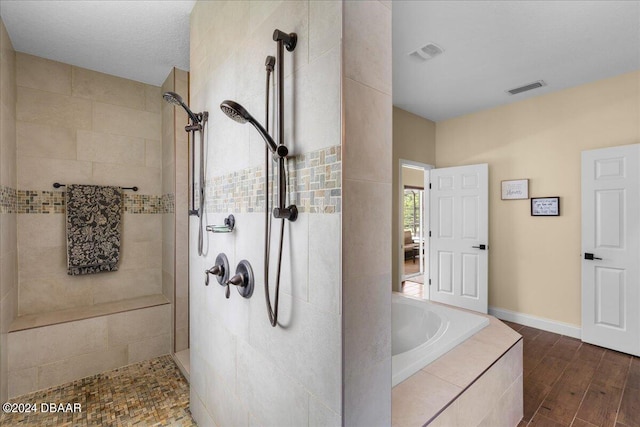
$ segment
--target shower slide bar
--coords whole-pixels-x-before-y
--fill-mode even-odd
[[[122,187],[123,190],[131,190],[135,192],[139,191],[137,186],[132,186],[134,187]],[[64,187],[67,185],[56,182],[54,184],[53,182],[53,187],[56,188]]]

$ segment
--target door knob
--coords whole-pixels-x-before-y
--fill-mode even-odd
[[[603,259],[599,257],[595,257],[593,253],[585,253],[584,255],[584,259],[587,260],[601,260]]]
[[[472,248],[474,248],[482,250],[486,250],[486,246],[485,244],[481,244],[477,246],[472,246]]]

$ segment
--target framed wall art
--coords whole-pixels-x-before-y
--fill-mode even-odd
[[[559,197],[545,197],[541,198],[531,198],[531,216],[560,216],[560,208]]]
[[[519,180],[507,180],[501,182],[501,199],[505,200],[529,199],[528,184],[529,179],[521,179]]]

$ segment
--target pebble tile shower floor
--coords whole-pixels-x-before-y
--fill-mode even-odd
[[[35,426],[39,427],[64,426],[196,426],[189,411],[189,386],[170,356],[166,355],[55,387],[14,398],[9,402],[36,404],[38,413],[13,413],[0,415],[0,426]],[[57,404],[76,403],[81,404],[81,412],[53,413],[40,413],[41,403],[53,403]]]

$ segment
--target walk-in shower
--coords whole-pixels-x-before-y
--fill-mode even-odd
[[[190,119],[190,124],[185,126],[185,132],[191,132],[192,137],[191,162],[191,208],[188,215],[195,215],[199,217],[198,251],[198,255],[202,255],[204,242],[203,220],[205,200],[205,165],[204,134],[204,128],[208,120],[208,112],[194,113],[184,102],[181,96],[174,92],[168,91],[163,94],[164,100],[171,104],[182,107],[186,112]],[[199,205],[197,209],[195,207],[195,144],[195,133],[197,130],[200,134],[199,157],[199,178],[198,183]]]
[[[297,36],[294,32],[288,34],[276,29],[273,34],[273,40],[277,42],[277,59],[268,55],[265,62],[266,74],[265,126],[261,125],[243,106],[234,101],[226,100],[221,103],[220,108],[231,119],[239,123],[250,123],[263,138],[266,144],[265,153],[265,194],[264,267],[265,295],[269,319],[272,326],[277,325],[280,280],[285,223],[285,219],[295,221],[298,215],[298,208],[293,204],[286,206],[287,186],[286,161],[289,151],[284,142],[284,69],[283,65],[284,47],[290,52],[294,50],[297,43]],[[273,209],[273,217],[281,220],[281,225],[275,289],[275,299],[272,307],[269,289],[270,231],[272,223],[269,210],[270,191],[269,193],[270,167],[271,159],[278,162],[277,184],[278,204]],[[270,79],[275,65],[277,65],[277,84],[276,113],[278,144],[269,133]]]

